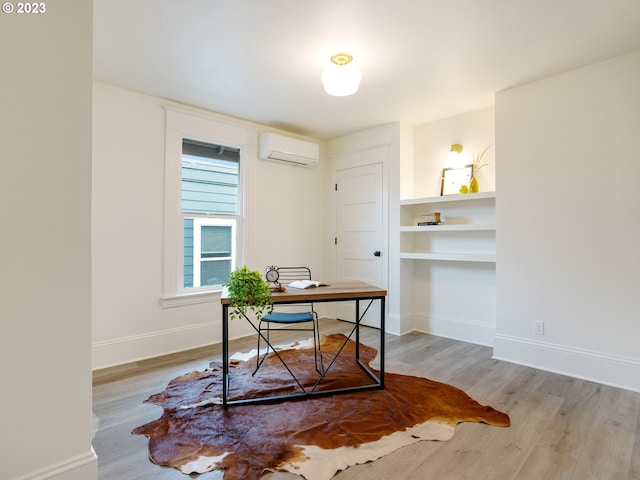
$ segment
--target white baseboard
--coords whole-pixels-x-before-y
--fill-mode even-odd
[[[443,337],[486,346],[492,346],[495,333],[495,325],[457,317],[420,313],[413,313],[413,330]]]
[[[117,338],[99,342],[94,342],[92,346],[92,366],[94,370],[133,362],[199,347],[215,342],[214,331],[220,326],[214,322],[192,325],[176,328]]]
[[[496,335],[494,339],[494,354],[493,358],[556,373],[599,383],[640,393],[640,361],[636,359],[571,347],[504,335]]]
[[[15,478],[12,480],[97,480],[97,457],[92,448],[91,451],[81,455],[76,456],[42,469]]]
[[[406,315],[401,315],[389,313],[386,317],[385,322],[385,332],[391,334],[400,336],[410,332],[414,330],[413,325],[413,319],[412,315],[404,314]]]
[[[93,370],[111,367],[201,347],[222,342],[222,325],[221,320],[199,324],[182,326],[180,327],[96,342],[92,343],[92,366]],[[231,320],[229,324],[229,338],[234,339],[256,333],[247,321]]]

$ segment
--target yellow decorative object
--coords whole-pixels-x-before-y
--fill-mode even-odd
[[[469,193],[478,193],[479,189],[477,178],[476,179],[475,175],[471,177],[470,184],[468,190]]]
[[[465,194],[469,193],[469,189],[466,185],[462,185],[459,190],[460,195],[461,194]],[[477,185],[477,182],[476,183]]]
[[[482,164],[481,162],[483,157],[487,151],[492,145],[488,145],[479,155],[474,156],[472,167],[472,175],[469,186],[469,193],[479,193],[479,188],[478,181],[476,177],[479,170],[488,164]]]
[[[450,152],[459,154],[462,152],[463,148],[464,147],[460,144],[452,144],[451,147]]]

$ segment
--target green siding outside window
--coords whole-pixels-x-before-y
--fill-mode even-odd
[[[234,267],[235,253],[235,227],[239,210],[239,149],[184,139],[181,170],[181,207],[184,219],[184,288],[193,288],[222,285],[228,282],[229,276]]]

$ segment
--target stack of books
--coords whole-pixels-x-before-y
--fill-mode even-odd
[[[433,212],[429,213],[422,214],[418,222],[418,226],[434,225],[438,225],[440,222],[440,212]]]

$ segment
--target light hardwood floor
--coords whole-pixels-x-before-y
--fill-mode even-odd
[[[337,474],[334,480],[490,480],[602,479],[607,480],[640,480],[640,394],[491,359],[490,348],[422,334],[410,334],[400,337],[387,335],[386,370],[392,372],[422,376],[459,387],[480,402],[510,414],[512,427],[503,428],[471,423],[460,424],[453,438],[446,442],[421,442],[401,449],[374,462],[349,468]],[[148,460],[147,437],[131,434],[132,429],[158,417],[162,411],[160,407],[142,403],[148,396],[161,391],[172,378],[187,372],[206,368],[210,361],[220,359],[220,345],[209,347],[105,370],[94,373],[94,422],[97,429],[94,440],[100,480],[184,480],[190,477],[174,469],[159,467]],[[255,337],[233,341],[230,351],[245,351],[255,348]],[[342,332],[349,326],[341,322],[322,321],[322,333]],[[299,476],[285,473],[263,474],[263,480],[300,480]],[[378,332],[372,331],[363,333],[363,341],[375,346]],[[220,475],[209,473],[195,477],[201,480],[220,480]]]

